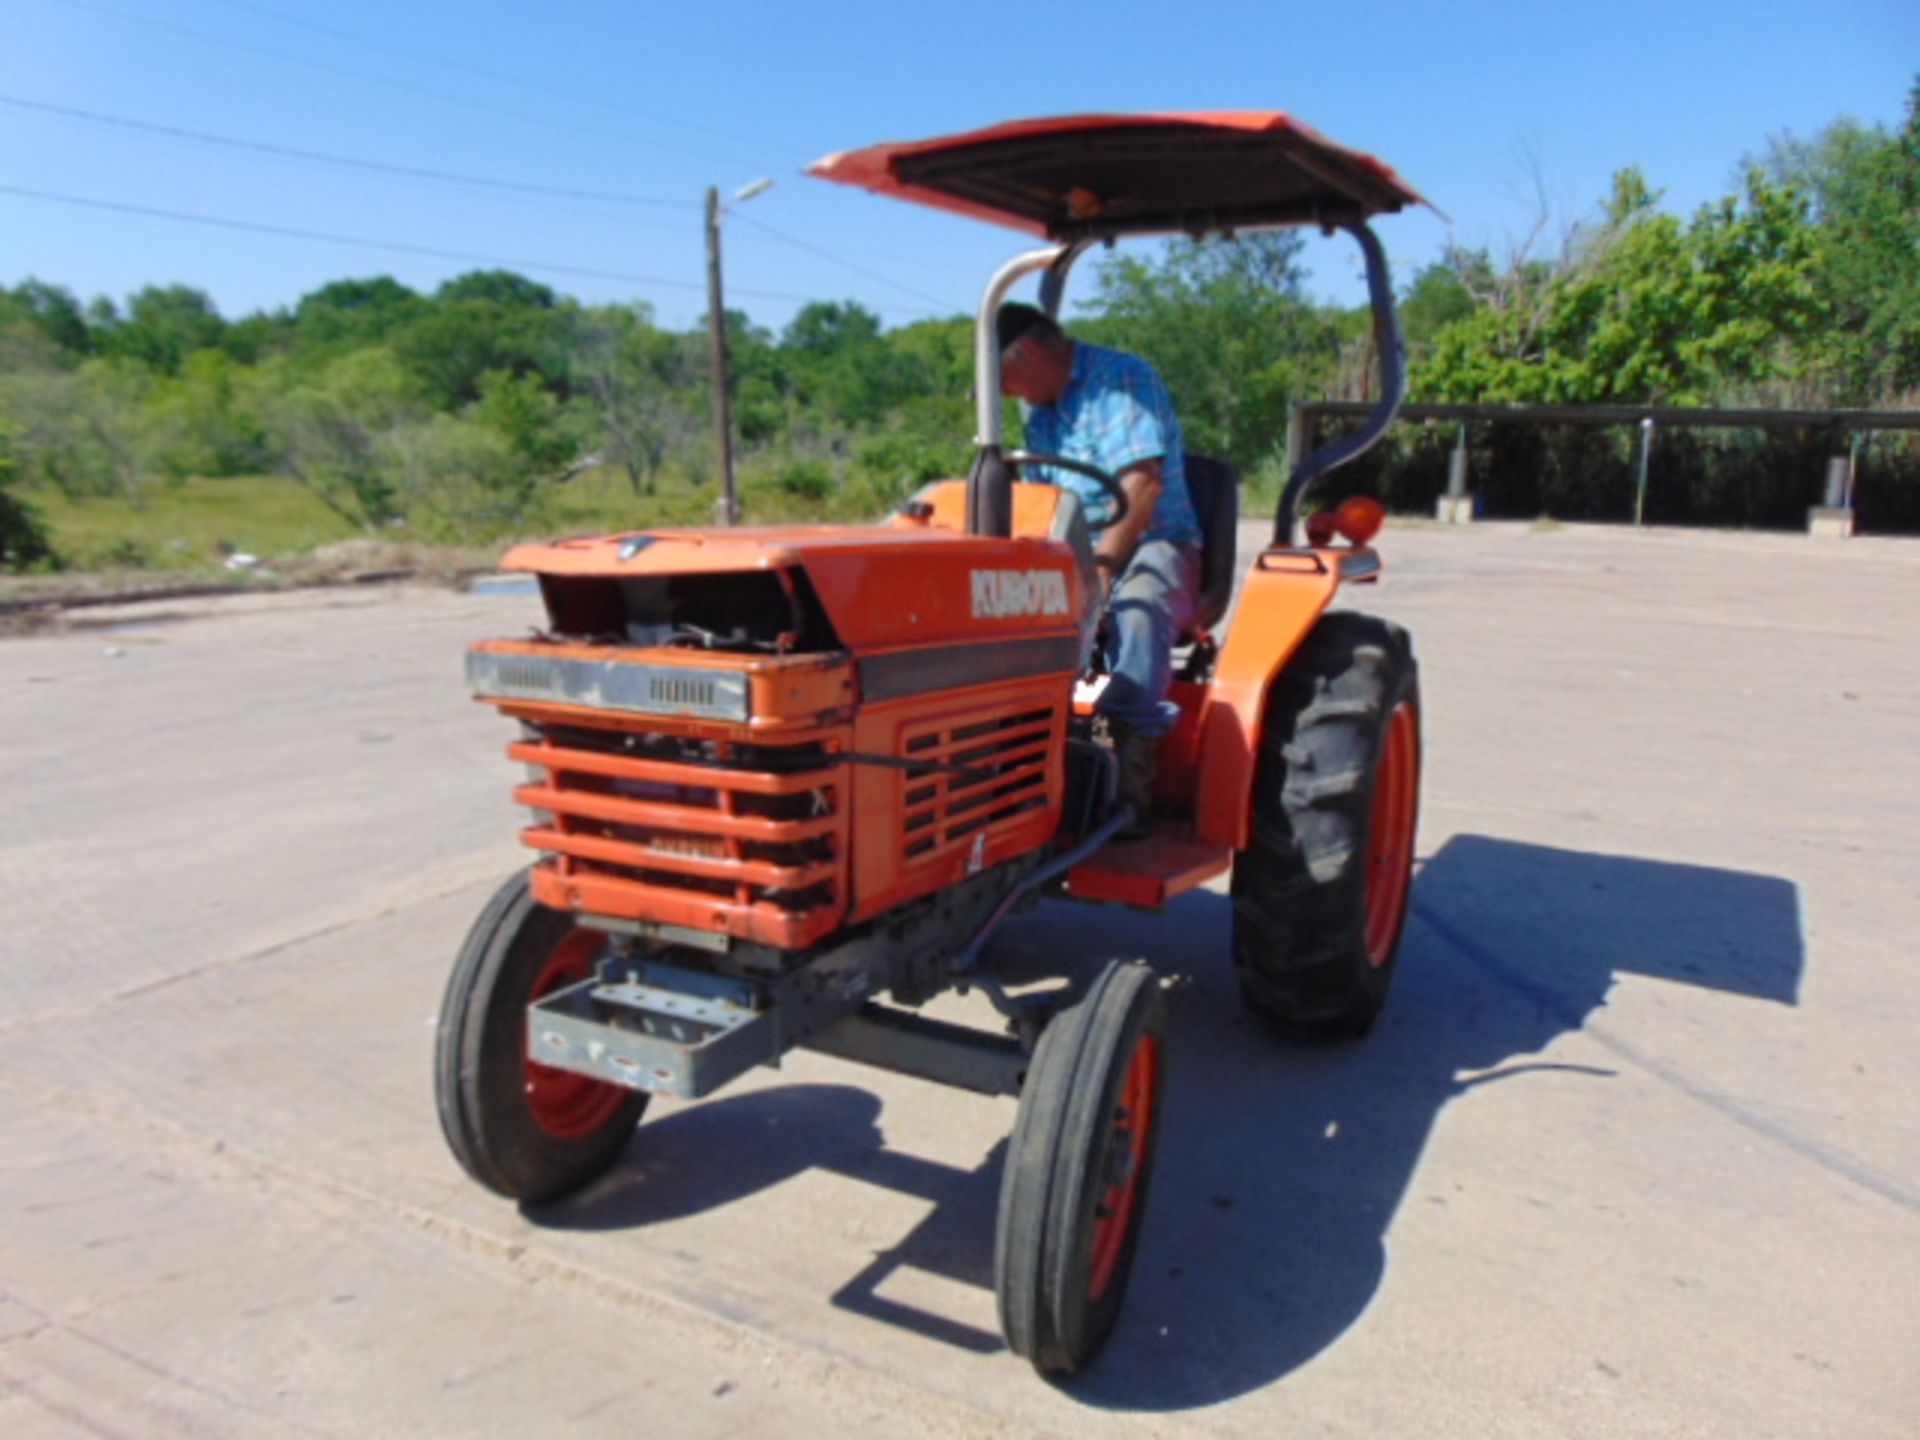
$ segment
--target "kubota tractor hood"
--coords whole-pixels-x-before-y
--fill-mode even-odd
[[[1084,115],[1013,121],[978,131],[917,142],[889,142],[826,157],[808,168],[814,176],[994,222],[1059,241],[1132,234],[1208,232],[1287,224],[1352,222],[1426,201],[1379,159],[1337,144],[1280,111]]]

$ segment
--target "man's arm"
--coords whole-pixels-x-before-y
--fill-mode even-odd
[[[1129,503],[1128,511],[1121,521],[1107,526],[1101,533],[1095,548],[1095,563],[1109,586],[1123,572],[1139,543],[1151,525],[1155,507],[1164,488],[1161,459],[1157,457],[1128,468],[1117,477]]]

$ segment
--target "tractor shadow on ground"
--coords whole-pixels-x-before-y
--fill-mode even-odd
[[[1062,973],[1061,956],[1075,956],[1070,978],[1084,982],[1109,958],[1147,958],[1172,983],[1170,1067],[1152,1195],[1126,1306],[1105,1356],[1067,1388],[1088,1405],[1167,1412],[1214,1404],[1274,1383],[1324,1352],[1364,1315],[1384,1275],[1385,1240],[1440,1110],[1470,1088],[1551,1067],[1607,1083],[1615,1071],[1528,1060],[1602,1008],[1617,974],[1640,974],[1787,1005],[1796,1004],[1805,960],[1796,887],[1779,878],[1456,835],[1421,867],[1394,994],[1375,1032],[1361,1045],[1310,1044],[1282,1037],[1240,1005],[1230,965],[1230,900],[1211,891],[1191,894],[1157,915],[1052,904],[1006,927],[989,954],[995,972],[1012,982]],[[988,1289],[1003,1144],[972,1171],[923,1160],[883,1146],[877,1099],[852,1087],[800,1084],[704,1103],[642,1128],[644,1161],[538,1221],[570,1228],[623,1228],[712,1208],[817,1167],[929,1199],[933,1211],[832,1296],[836,1305],[974,1352],[1003,1348],[997,1334],[882,1297],[881,1284],[908,1266]],[[738,1163],[712,1167],[716,1144]]]
[[[1289,1045],[1240,1006],[1225,965],[1196,965],[1191,991],[1177,996],[1175,1044],[1149,1223],[1120,1326],[1102,1362],[1074,1388],[1087,1402],[1116,1408],[1174,1410],[1214,1403],[1270,1384],[1313,1360],[1360,1319],[1382,1283],[1386,1231],[1404,1200],[1439,1111],[1475,1085],[1505,1081],[1542,1067],[1531,1058],[1602,1008],[1617,974],[1641,974],[1789,1005],[1796,1003],[1805,958],[1796,887],[1779,878],[1541,847],[1478,836],[1454,836],[1420,869],[1393,997],[1371,1036],[1361,1045]],[[1230,945],[1230,901],[1210,893],[1191,898],[1176,923],[1215,956]],[[1552,1065],[1607,1084],[1612,1071]]]
[[[1004,1141],[995,1145],[977,1168],[961,1168],[888,1147],[880,1127],[883,1104],[871,1091],[850,1086],[803,1083],[779,1085],[680,1107],[664,1118],[644,1120],[629,1155],[612,1174],[572,1199],[524,1213],[546,1229],[613,1230],[643,1227],[719,1209],[812,1171],[823,1171],[925,1200],[933,1207],[924,1219],[895,1243],[873,1251],[871,1261],[829,1297],[834,1305],[966,1350],[985,1354],[1006,1349],[998,1332],[881,1294],[885,1283],[903,1270],[918,1270],[985,1291],[993,1289],[992,1251]]]

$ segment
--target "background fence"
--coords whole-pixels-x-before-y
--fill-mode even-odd
[[[1685,409],[1668,407],[1407,404],[1387,437],[1366,456],[1333,474],[1315,495],[1325,502],[1362,492],[1380,495],[1394,511],[1431,513],[1451,482],[1475,496],[1485,517],[1588,520],[1804,530],[1810,506],[1850,506],[1860,532],[1920,534],[1920,411]],[[1289,433],[1289,460],[1359,425],[1372,407],[1353,401],[1296,405]]]

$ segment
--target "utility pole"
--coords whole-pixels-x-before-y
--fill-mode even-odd
[[[706,210],[706,234],[713,413],[723,498],[723,520],[728,527],[738,524],[739,513],[733,464],[721,258],[721,206],[717,187],[710,187],[707,193]]]
[[[721,252],[721,222],[727,208],[722,204],[717,187],[709,187],[706,199],[706,236],[713,413],[722,486],[724,523],[730,526],[739,524],[740,514],[733,461]],[[732,197],[736,203],[750,200],[772,186],[772,179],[759,179],[744,186]]]

